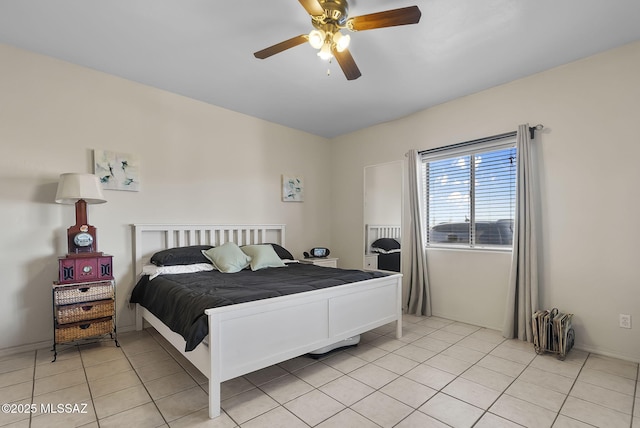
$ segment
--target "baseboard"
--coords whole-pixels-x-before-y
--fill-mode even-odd
[[[38,342],[0,349],[0,358],[11,355],[16,354],[44,349],[49,350],[53,348],[53,342],[50,340]],[[128,326],[117,326],[117,333],[123,333],[133,331],[135,331],[135,325]]]
[[[32,351],[43,349],[52,349],[53,345],[52,340],[47,340],[49,341],[44,341],[12,347],[0,349],[0,357]]]
[[[125,326],[118,326],[118,333],[123,333],[127,332],[136,331],[136,326],[134,323],[133,325]],[[151,327],[151,325],[145,320],[143,320],[143,329],[145,329]]]
[[[607,357],[614,358],[634,363],[640,363],[640,356],[632,356],[616,353],[602,348],[586,346],[582,344],[575,344],[574,349],[580,350],[586,352],[592,353],[597,355]]]
[[[589,346],[583,345],[585,344],[576,343],[573,349],[575,349],[587,352],[606,357],[614,358],[635,363],[640,363],[640,356],[636,355],[627,355],[614,352],[610,350],[597,347]],[[464,320],[453,318],[444,314],[436,313],[431,314],[435,316],[457,322],[466,323],[497,331],[501,333],[501,328],[497,328],[492,326],[487,326]]]
[[[134,325],[124,326],[118,326],[117,328],[117,332],[120,333],[124,333],[134,331],[136,330],[135,323]]]
[[[495,326],[489,325],[483,322],[479,322],[476,320],[469,320],[461,319],[432,311],[432,316],[441,318],[456,322],[467,324],[499,332],[500,334],[502,331],[502,326]]]

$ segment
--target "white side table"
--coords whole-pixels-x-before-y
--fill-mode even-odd
[[[308,258],[300,259],[299,262],[301,263],[310,264],[327,267],[337,268],[337,266],[338,258],[330,258],[326,257],[328,258]]]
[[[365,257],[365,264],[364,269],[367,270],[377,270],[378,268],[378,255],[376,254],[366,254]]]

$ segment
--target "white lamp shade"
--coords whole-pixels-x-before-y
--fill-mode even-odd
[[[88,204],[98,204],[106,202],[103,195],[101,183],[96,175],[84,173],[65,173],[60,175],[55,201],[56,203],[67,204],[74,204],[79,200],[84,200]]]
[[[343,52],[349,46],[350,42],[350,36],[348,35],[344,35],[339,32],[336,32],[333,37],[333,39],[336,44],[336,50],[339,52]]]
[[[331,48],[329,44],[325,43],[317,54],[322,60],[329,60],[333,56],[331,52]]]
[[[316,49],[317,49],[321,48],[324,42],[325,38],[325,32],[317,29],[310,31],[308,40],[310,45]]]

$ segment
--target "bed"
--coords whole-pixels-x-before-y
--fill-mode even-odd
[[[386,271],[401,272],[401,229],[400,225],[377,224],[367,224],[365,233],[366,239],[366,254],[369,255],[373,254],[377,255],[377,269]]]
[[[209,379],[209,416],[213,418],[220,415],[220,386],[221,382],[267,367],[349,338],[394,321],[396,322],[396,338],[402,335],[401,274],[392,274],[346,284],[204,310],[209,336],[190,351],[186,351],[187,342],[183,336],[173,331],[147,308],[136,303],[136,329],[142,329],[144,320],[152,326]],[[220,246],[228,242],[243,245],[271,243],[285,246],[285,225],[156,225],[134,224],[133,229],[133,250],[136,278],[152,255],[159,251],[171,248],[198,245]],[[315,269],[334,269],[314,266]]]

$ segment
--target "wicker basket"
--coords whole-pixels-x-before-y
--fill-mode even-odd
[[[84,283],[67,287],[57,286],[54,295],[54,303],[57,305],[63,305],[86,302],[88,301],[97,300],[112,299],[114,296],[114,289],[112,281],[100,281],[102,282]]]
[[[55,342],[58,343],[68,342],[89,337],[102,335],[111,333],[113,330],[113,323],[111,317],[107,317],[87,322],[80,322],[58,326],[55,328]]]
[[[72,305],[58,306],[56,312],[56,319],[59,324],[64,324],[112,316],[114,312],[114,300],[100,300],[102,301],[88,302]]]

